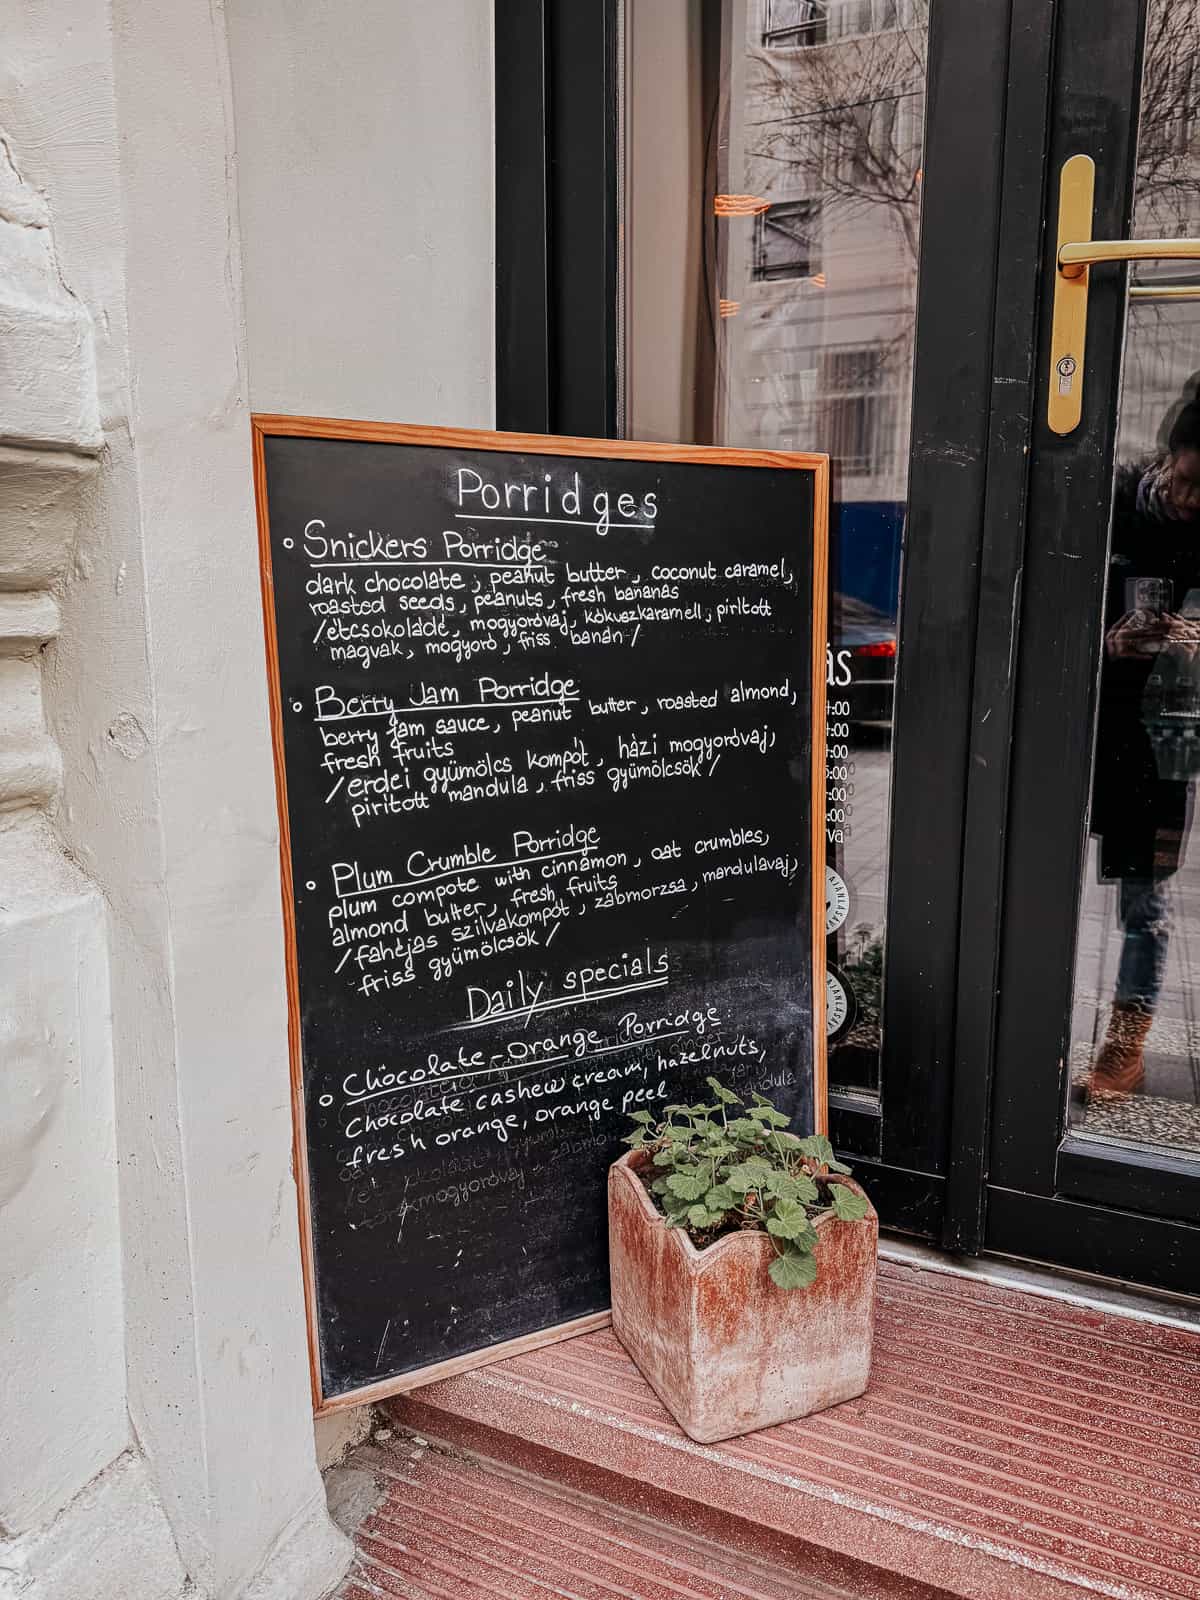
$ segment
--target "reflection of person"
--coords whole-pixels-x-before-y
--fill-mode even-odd
[[[1144,1046],[1162,987],[1171,925],[1166,882],[1180,867],[1189,827],[1194,757],[1188,755],[1200,734],[1200,402],[1183,407],[1171,426],[1165,451],[1149,465],[1119,468],[1115,487],[1090,830],[1099,838],[1100,879],[1119,882],[1118,918],[1123,938],[1109,1027],[1089,1078],[1089,1089],[1114,1094],[1138,1093],[1144,1086]]]

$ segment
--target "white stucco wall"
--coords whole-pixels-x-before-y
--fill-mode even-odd
[[[295,1246],[281,1219],[289,1187],[287,1099],[270,1080],[281,996],[267,950],[276,934],[268,766],[258,774],[265,797],[255,817],[253,758],[262,706],[251,689],[225,699],[247,711],[233,720],[204,696],[223,624],[230,624],[238,662],[238,572],[227,568],[219,545],[253,523],[242,502],[244,371],[230,195],[225,40],[206,5],[139,6],[135,27],[93,0],[29,1],[4,18],[3,126],[13,158],[42,209],[41,238],[54,237],[53,280],[95,332],[91,436],[76,439],[69,406],[60,442],[103,451],[83,499],[73,558],[59,584],[64,631],[43,661],[50,721],[63,755],[63,803],[45,797],[56,834],[79,865],[77,900],[92,903],[90,961],[106,901],[111,981],[98,993],[64,927],[26,930],[28,992],[18,1022],[43,1032],[66,1067],[63,1104],[18,1200],[36,1217],[37,1267],[57,1293],[23,1294],[13,1305],[25,1365],[5,1392],[15,1468],[32,1452],[3,1564],[22,1594],[76,1600],[84,1573],[95,1596],[238,1596],[288,1544],[306,1552],[307,1583],[289,1574],[283,1594],[314,1596],[338,1575],[344,1548],[326,1519],[311,1443]],[[37,401],[66,356],[62,327],[27,315],[20,350],[24,389]],[[193,885],[242,911],[240,954]],[[71,1175],[88,1227],[51,1230]],[[94,1063],[75,1041],[103,1031],[105,1085],[87,1084]],[[177,751],[203,743],[207,788],[181,769]],[[53,896],[52,861],[35,861],[31,841],[20,864]],[[220,993],[236,963],[237,982],[263,986],[247,1007]],[[25,432],[58,444],[41,404],[29,405]],[[233,743],[228,805],[213,793]],[[199,607],[188,579],[217,572]],[[101,1362],[116,1342],[116,1394]],[[117,1418],[90,1452],[105,1405]],[[173,602],[186,611],[192,635],[170,617]],[[239,738],[250,748],[244,780],[238,770]],[[207,980],[203,1018],[191,996]],[[5,901],[18,869],[6,863]],[[75,1359],[53,1370],[61,1348]]]
[[[18,303],[5,350],[17,352],[13,427],[0,413],[0,434],[62,454],[40,477],[38,451],[0,452],[0,498],[14,563],[0,606],[0,975],[11,978],[7,1061],[19,1063],[23,1121],[9,1126],[22,1169],[0,1201],[27,1230],[0,1264],[15,1287],[0,1387],[4,1410],[0,1580],[39,1600],[95,1599],[311,1600],[338,1576],[346,1547],[326,1518],[313,1444],[293,1186],[274,789],[267,724],[249,449],[249,407],[490,424],[492,403],[491,6],[487,0],[363,4],[353,18],[319,0],[235,0],[231,25],[241,111],[235,123],[225,10],[204,0],[0,0],[0,130],[29,190],[0,213],[20,251],[54,237],[41,305]],[[43,515],[76,541],[65,571],[25,572],[38,550],[36,493],[70,482],[76,457],[96,450],[76,503]],[[243,310],[238,165],[249,241],[249,336]],[[39,375],[75,362],[49,403]]]
[[[125,1391],[121,1258],[105,907],[96,887],[68,861],[44,814],[58,803],[63,762],[46,723],[41,664],[60,627],[58,596],[84,510],[98,477],[101,434],[91,316],[63,278],[47,200],[19,169],[12,146],[13,77],[24,63],[14,50],[0,68],[0,464],[0,1107],[0,1591],[9,1573],[27,1574],[21,1540],[48,1522],[130,1443]]]
[[[361,0],[351,22],[340,8],[281,0],[227,0],[237,150],[238,198],[251,407],[260,411],[486,427],[494,426],[494,123],[492,0]],[[327,1418],[316,1426],[321,1464],[337,1459],[367,1428],[365,1412]]]
[[[51,1517],[127,1446],[121,1272],[105,918],[102,898],[62,857],[48,829],[0,823],[0,1097],[4,1105],[0,1155],[0,1528],[23,1535]]]
[[[351,8],[292,0],[227,0],[237,134],[239,199],[252,408],[259,411],[492,427],[494,278],[492,0],[357,0]]]

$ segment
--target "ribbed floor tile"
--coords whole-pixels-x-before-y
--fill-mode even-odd
[[[896,1263],[883,1263],[872,1384],[861,1400],[721,1446],[696,1446],[674,1425],[609,1331],[588,1335],[421,1389],[390,1404],[402,1426],[693,1527],[719,1542],[761,1549],[777,1538],[779,1560],[816,1548],[974,1600],[1063,1600],[1091,1592],[1119,1600],[1200,1600],[1200,1337],[1184,1330]]]
[[[553,1600],[848,1600],[851,1591],[791,1573],[501,1465],[454,1458],[410,1439],[391,1447],[360,1452],[354,1464],[370,1466],[383,1490],[383,1498],[357,1531],[355,1564],[334,1600]]]

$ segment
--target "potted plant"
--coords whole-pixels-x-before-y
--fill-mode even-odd
[[[712,1077],[713,1104],[669,1105],[657,1124],[648,1112],[634,1113],[629,1152],[609,1169],[609,1232],[614,1332],[663,1403],[693,1440],[710,1443],[808,1414],[862,1394],[869,1373],[876,1275],[877,1215],[824,1136],[801,1138],[788,1130],[789,1118],[758,1093],[749,1104]]]

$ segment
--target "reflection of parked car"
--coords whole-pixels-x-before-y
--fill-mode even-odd
[[[832,655],[829,689],[830,698],[848,700],[849,720],[855,723],[877,723],[890,726],[893,714],[897,644],[896,626],[891,618],[851,596],[835,593],[831,617]]]

